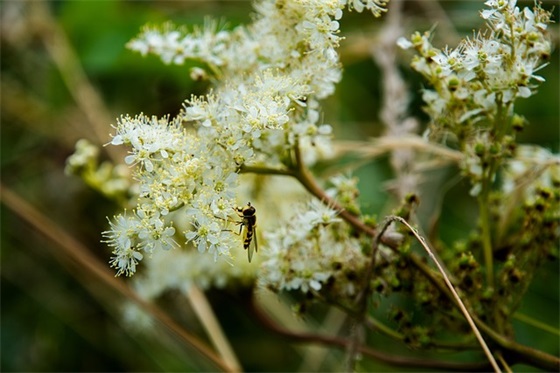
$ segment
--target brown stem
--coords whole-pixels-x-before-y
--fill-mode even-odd
[[[40,38],[55,65],[58,69],[62,79],[76,103],[86,117],[89,123],[88,128],[96,138],[96,142],[102,144],[107,143],[109,139],[109,126],[113,119],[101,96],[90,81],[79,60],[66,34],[53,18],[46,2],[39,1],[30,3],[35,34]],[[123,151],[115,147],[108,147],[107,151],[114,163],[123,158]]]
[[[363,345],[359,345],[355,347],[362,354],[390,365],[405,367],[409,367],[431,369],[440,369],[446,371],[487,371],[491,367],[487,362],[475,363],[460,363],[413,358],[407,358],[400,356],[383,353]],[[342,349],[346,349],[353,342],[349,339],[310,333],[303,333],[293,332],[280,326],[262,311],[256,303],[255,297],[251,294],[248,300],[241,302],[246,305],[254,320],[256,320],[263,326],[276,334],[298,343],[312,343],[336,347]]]
[[[334,200],[330,198],[318,184],[315,179],[304,164],[301,155],[301,151],[297,145],[294,147],[296,167],[292,175],[298,179],[298,180],[308,191],[334,210],[338,211],[340,216],[346,221],[352,225],[353,227],[366,234],[373,237],[376,233],[375,229],[367,225],[356,216],[347,211]]]
[[[48,218],[8,188],[0,184],[0,198],[3,204],[54,243],[63,252],[62,259],[56,255],[62,261],[71,261],[75,268],[89,276],[94,277],[96,281],[100,281],[140,307],[166,328],[170,332],[175,335],[187,345],[193,348],[208,359],[217,368],[226,372],[235,372],[236,370],[229,366],[209,347],[174,321],[169,315],[153,304],[143,299],[123,281],[115,278],[113,272],[95,258],[87,248]],[[76,277],[81,280],[91,283],[91,279]]]

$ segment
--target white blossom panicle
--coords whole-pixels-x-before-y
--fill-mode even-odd
[[[144,55],[150,53],[158,55],[165,64],[176,64],[180,65],[184,63],[186,59],[197,59],[210,62],[216,66],[220,66],[224,64],[224,60],[218,57],[223,51],[229,41],[230,35],[224,31],[219,31],[218,22],[207,20],[202,28],[196,28],[190,33],[185,33],[185,30],[179,29],[168,23],[162,28],[157,28],[146,26],[140,36],[127,44],[128,48]]]
[[[426,78],[433,89],[424,89],[423,98],[426,104],[425,109],[432,121],[430,136],[457,142],[460,149],[467,155],[464,159],[463,170],[470,179],[473,186],[471,194],[476,196],[494,182],[496,169],[495,163],[501,163],[512,156],[516,128],[515,123],[520,121],[513,111],[516,99],[529,97],[535,93],[538,85],[545,80],[535,73],[546,64],[551,52],[551,43],[547,34],[547,25],[550,21],[551,14],[536,4],[532,10],[525,8],[521,11],[516,5],[516,0],[489,0],[484,4],[489,8],[481,12],[481,17],[486,20],[487,30],[462,41],[457,48],[440,50],[432,46],[429,33],[421,34],[417,32],[408,40],[401,38],[397,43],[404,48],[413,47],[417,53],[411,65]]]
[[[139,187],[139,197],[136,215],[143,223],[135,227],[134,236],[137,242],[134,248],[150,252],[161,249],[165,250],[179,246],[175,237],[177,231],[172,222],[164,219],[170,212],[188,206],[198,213],[190,215],[190,223],[181,230],[188,241],[194,241],[197,248],[201,251],[210,251],[215,259],[222,255],[229,256],[229,242],[232,238],[222,232],[228,215],[232,213],[235,205],[234,192],[237,182],[236,164],[222,148],[213,146],[184,128],[179,117],[171,122],[168,118],[157,118],[140,115],[133,118],[126,116],[121,118],[116,125],[116,133],[111,142],[113,146],[123,144],[131,146],[131,154],[125,158],[125,162],[132,165],[138,164],[136,176]],[[117,252],[122,243],[109,231],[106,235]],[[206,234],[192,235],[191,227],[201,227],[205,228],[200,233],[209,227],[214,228]],[[119,272],[131,274],[133,271]],[[121,249],[128,250],[127,246]]]
[[[484,118],[495,116],[498,105],[513,103],[517,97],[526,98],[532,95],[543,78],[535,74],[551,54],[551,45],[546,32],[547,25],[550,21],[550,13],[537,6],[532,10],[526,8],[521,12],[516,5],[516,1],[492,0],[485,3],[490,9],[482,11],[481,15],[487,22],[488,30],[462,41],[457,48],[440,50],[432,46],[429,33],[422,34],[416,33],[408,40],[401,38],[397,43],[404,48],[414,47],[419,55],[414,58],[412,64],[413,68],[424,75],[435,90],[425,92],[426,109],[436,123],[442,126],[462,125],[484,121]]]
[[[134,177],[138,186],[138,196],[134,213],[127,216],[118,215],[104,236],[114,253],[112,264],[122,274],[132,275],[144,252],[152,255],[188,243],[195,255],[206,254],[214,261],[222,260],[229,265],[233,262],[232,251],[239,247],[241,239],[231,232],[231,225],[239,220],[234,208],[238,206],[238,173],[245,166],[285,167],[286,153],[299,146],[306,163],[310,164],[333,153],[330,141],[333,128],[321,122],[319,102],[333,93],[335,84],[341,79],[341,68],[337,51],[340,42],[339,21],[346,6],[357,11],[369,10],[376,16],[382,12],[385,1],[300,0],[282,2],[282,7],[270,0],[256,2],[253,23],[230,30],[206,19],[204,26],[190,31],[167,24],[162,27],[146,27],[127,47],[143,55],[154,54],[167,64],[181,65],[188,59],[200,61],[202,65],[189,73],[197,79],[207,79],[214,84],[208,94],[187,99],[178,117],[123,116],[117,122],[111,145],[127,145],[130,150],[124,162],[135,169]],[[335,216],[315,204],[308,207],[305,226],[328,225],[336,220]]]
[[[138,236],[138,231],[141,224],[137,216],[119,215],[115,217],[114,222],[110,220],[110,230],[102,233],[106,239],[105,241],[113,250],[113,256],[110,261],[111,267],[117,268],[117,275],[124,274],[131,277],[136,271],[137,264],[143,259],[143,255],[140,251],[138,245],[139,241]]]
[[[319,291],[326,286],[330,286],[335,293],[347,299],[355,294],[356,286],[349,278],[348,273],[355,275],[363,269],[367,259],[361,254],[359,242],[348,237],[342,232],[337,230],[337,223],[339,219],[336,212],[317,201],[313,201],[298,207],[293,208],[294,214],[285,224],[274,231],[267,232],[265,236],[268,243],[268,250],[262,254],[264,258],[259,277],[260,284],[276,291],[287,290],[297,290],[305,293],[311,291]]]
[[[126,116],[120,118],[116,127],[117,134],[112,138],[111,145],[127,145],[132,147],[131,154],[125,158],[125,162],[130,165],[140,163],[148,173],[154,171],[154,163],[166,158],[173,154],[182,150],[184,134],[184,130],[181,126],[178,120],[170,122],[168,117],[159,119],[156,117],[149,118],[141,114],[133,118]]]

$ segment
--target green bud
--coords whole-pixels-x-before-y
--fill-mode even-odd
[[[449,78],[448,83],[448,87],[450,91],[455,91],[460,86],[460,82],[458,78],[455,76],[453,76]]]
[[[486,149],[485,145],[482,143],[476,143],[474,149],[475,153],[478,157],[482,157],[485,153]]]
[[[512,129],[518,132],[522,131],[525,125],[526,121],[524,117],[520,115],[516,114],[515,114],[512,119]]]
[[[501,149],[501,145],[497,143],[495,143],[490,146],[489,151],[492,155],[496,155],[500,153]]]

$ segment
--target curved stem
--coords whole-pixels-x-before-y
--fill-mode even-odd
[[[45,2],[38,1],[30,3],[34,22],[32,24],[37,37],[41,39],[69,92],[89,122],[88,131],[92,132],[100,144],[106,143],[108,139],[108,126],[113,119],[101,96],[92,84],[84,70],[67,36],[59,25],[54,20]],[[123,152],[116,147],[108,147],[107,152],[113,161],[124,158]]]
[[[78,266],[80,275],[75,278],[83,281],[86,287],[92,281],[88,277],[84,278],[83,274],[93,277],[140,307],[156,320],[170,332],[176,336],[188,346],[193,348],[206,358],[220,370],[228,372],[239,371],[230,366],[209,347],[197,337],[187,331],[157,306],[142,298],[128,286],[124,281],[117,279],[107,266],[100,264],[98,259],[94,257],[86,247],[69,235],[51,220],[9,189],[0,184],[0,195],[2,203],[46,237],[57,245],[58,250],[63,251],[63,256],[58,252],[53,253],[60,261],[69,261],[73,264]]]
[[[356,216],[347,211],[334,200],[329,197],[325,192],[317,183],[313,176],[305,166],[302,159],[301,151],[297,145],[294,147],[295,157],[295,170],[293,171],[293,175],[308,191],[319,199],[324,203],[340,213],[339,214],[343,219],[349,223],[355,228],[364,233],[373,237],[376,233],[375,229],[367,225]]]
[[[376,236],[376,229],[362,222],[357,216],[352,214],[341,206],[333,199],[326,194],[324,190],[320,187],[315,179],[304,164],[302,158],[301,151],[297,145],[294,147],[295,165],[294,169],[283,169],[254,166],[249,166],[243,165],[239,168],[241,173],[251,173],[271,175],[277,175],[290,176],[296,178],[304,188],[326,205],[337,211],[344,220],[356,229],[361,232],[372,237]],[[382,236],[381,240],[384,244],[393,248],[397,247],[399,243],[399,237],[392,237]]]
[[[439,369],[447,371],[487,371],[490,366],[487,362],[479,363],[460,363],[412,358],[405,358],[401,356],[386,354],[362,345],[357,345],[357,351],[365,355],[390,365],[429,369]],[[345,349],[353,342],[348,339],[321,335],[310,333],[301,333],[293,332],[280,326],[268,317],[260,308],[256,303],[255,297],[251,294],[250,299],[241,303],[246,305],[254,320],[258,321],[262,326],[275,333],[296,342],[305,343],[313,343]]]

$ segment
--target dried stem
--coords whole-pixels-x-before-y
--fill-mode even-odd
[[[405,136],[385,136],[369,141],[337,141],[334,148],[339,152],[355,152],[368,157],[374,158],[399,149],[407,149],[420,151],[436,155],[440,161],[458,163],[464,159],[464,155],[458,151],[450,149],[444,146],[431,143],[419,136],[410,134]]]
[[[444,280],[448,288],[451,292],[477,339],[487,357],[495,372],[502,372],[482,336],[469,312],[452,284],[442,265],[441,265],[433,252],[429,247],[422,236],[420,236],[414,228],[403,218],[396,216],[389,216],[386,223],[387,225],[394,221],[397,221],[406,226],[412,233],[436,265]]]
[[[69,260],[79,268],[80,273],[85,271],[87,275],[94,277],[137,305],[154,318],[170,332],[175,335],[187,345],[193,348],[215,365],[219,369],[226,372],[233,372],[237,371],[234,367],[230,366],[205,344],[178,324],[157,306],[143,299],[122,281],[114,277],[113,273],[93,256],[88,249],[40,212],[8,188],[0,184],[0,197],[3,204],[53,242],[63,253],[62,259],[60,255],[54,254],[58,259],[65,261]],[[76,275],[78,279],[89,282],[89,280]]]
[[[224,360],[234,371],[239,372],[243,371],[240,363],[234,351],[224,333],[210,304],[206,296],[198,287],[193,284],[187,290],[187,297],[192,307],[205,329],[214,346],[220,355]]]
[[[79,59],[74,51],[70,42],[62,29],[55,21],[49,11],[47,2],[38,1],[29,3],[33,17],[34,32],[40,37],[55,65],[58,69],[65,84],[76,103],[88,120],[98,143],[103,145],[108,139],[108,126],[112,120],[111,116],[103,100],[88,78],[80,63]],[[121,151],[114,147],[110,147],[106,150],[114,161],[122,159]]]

